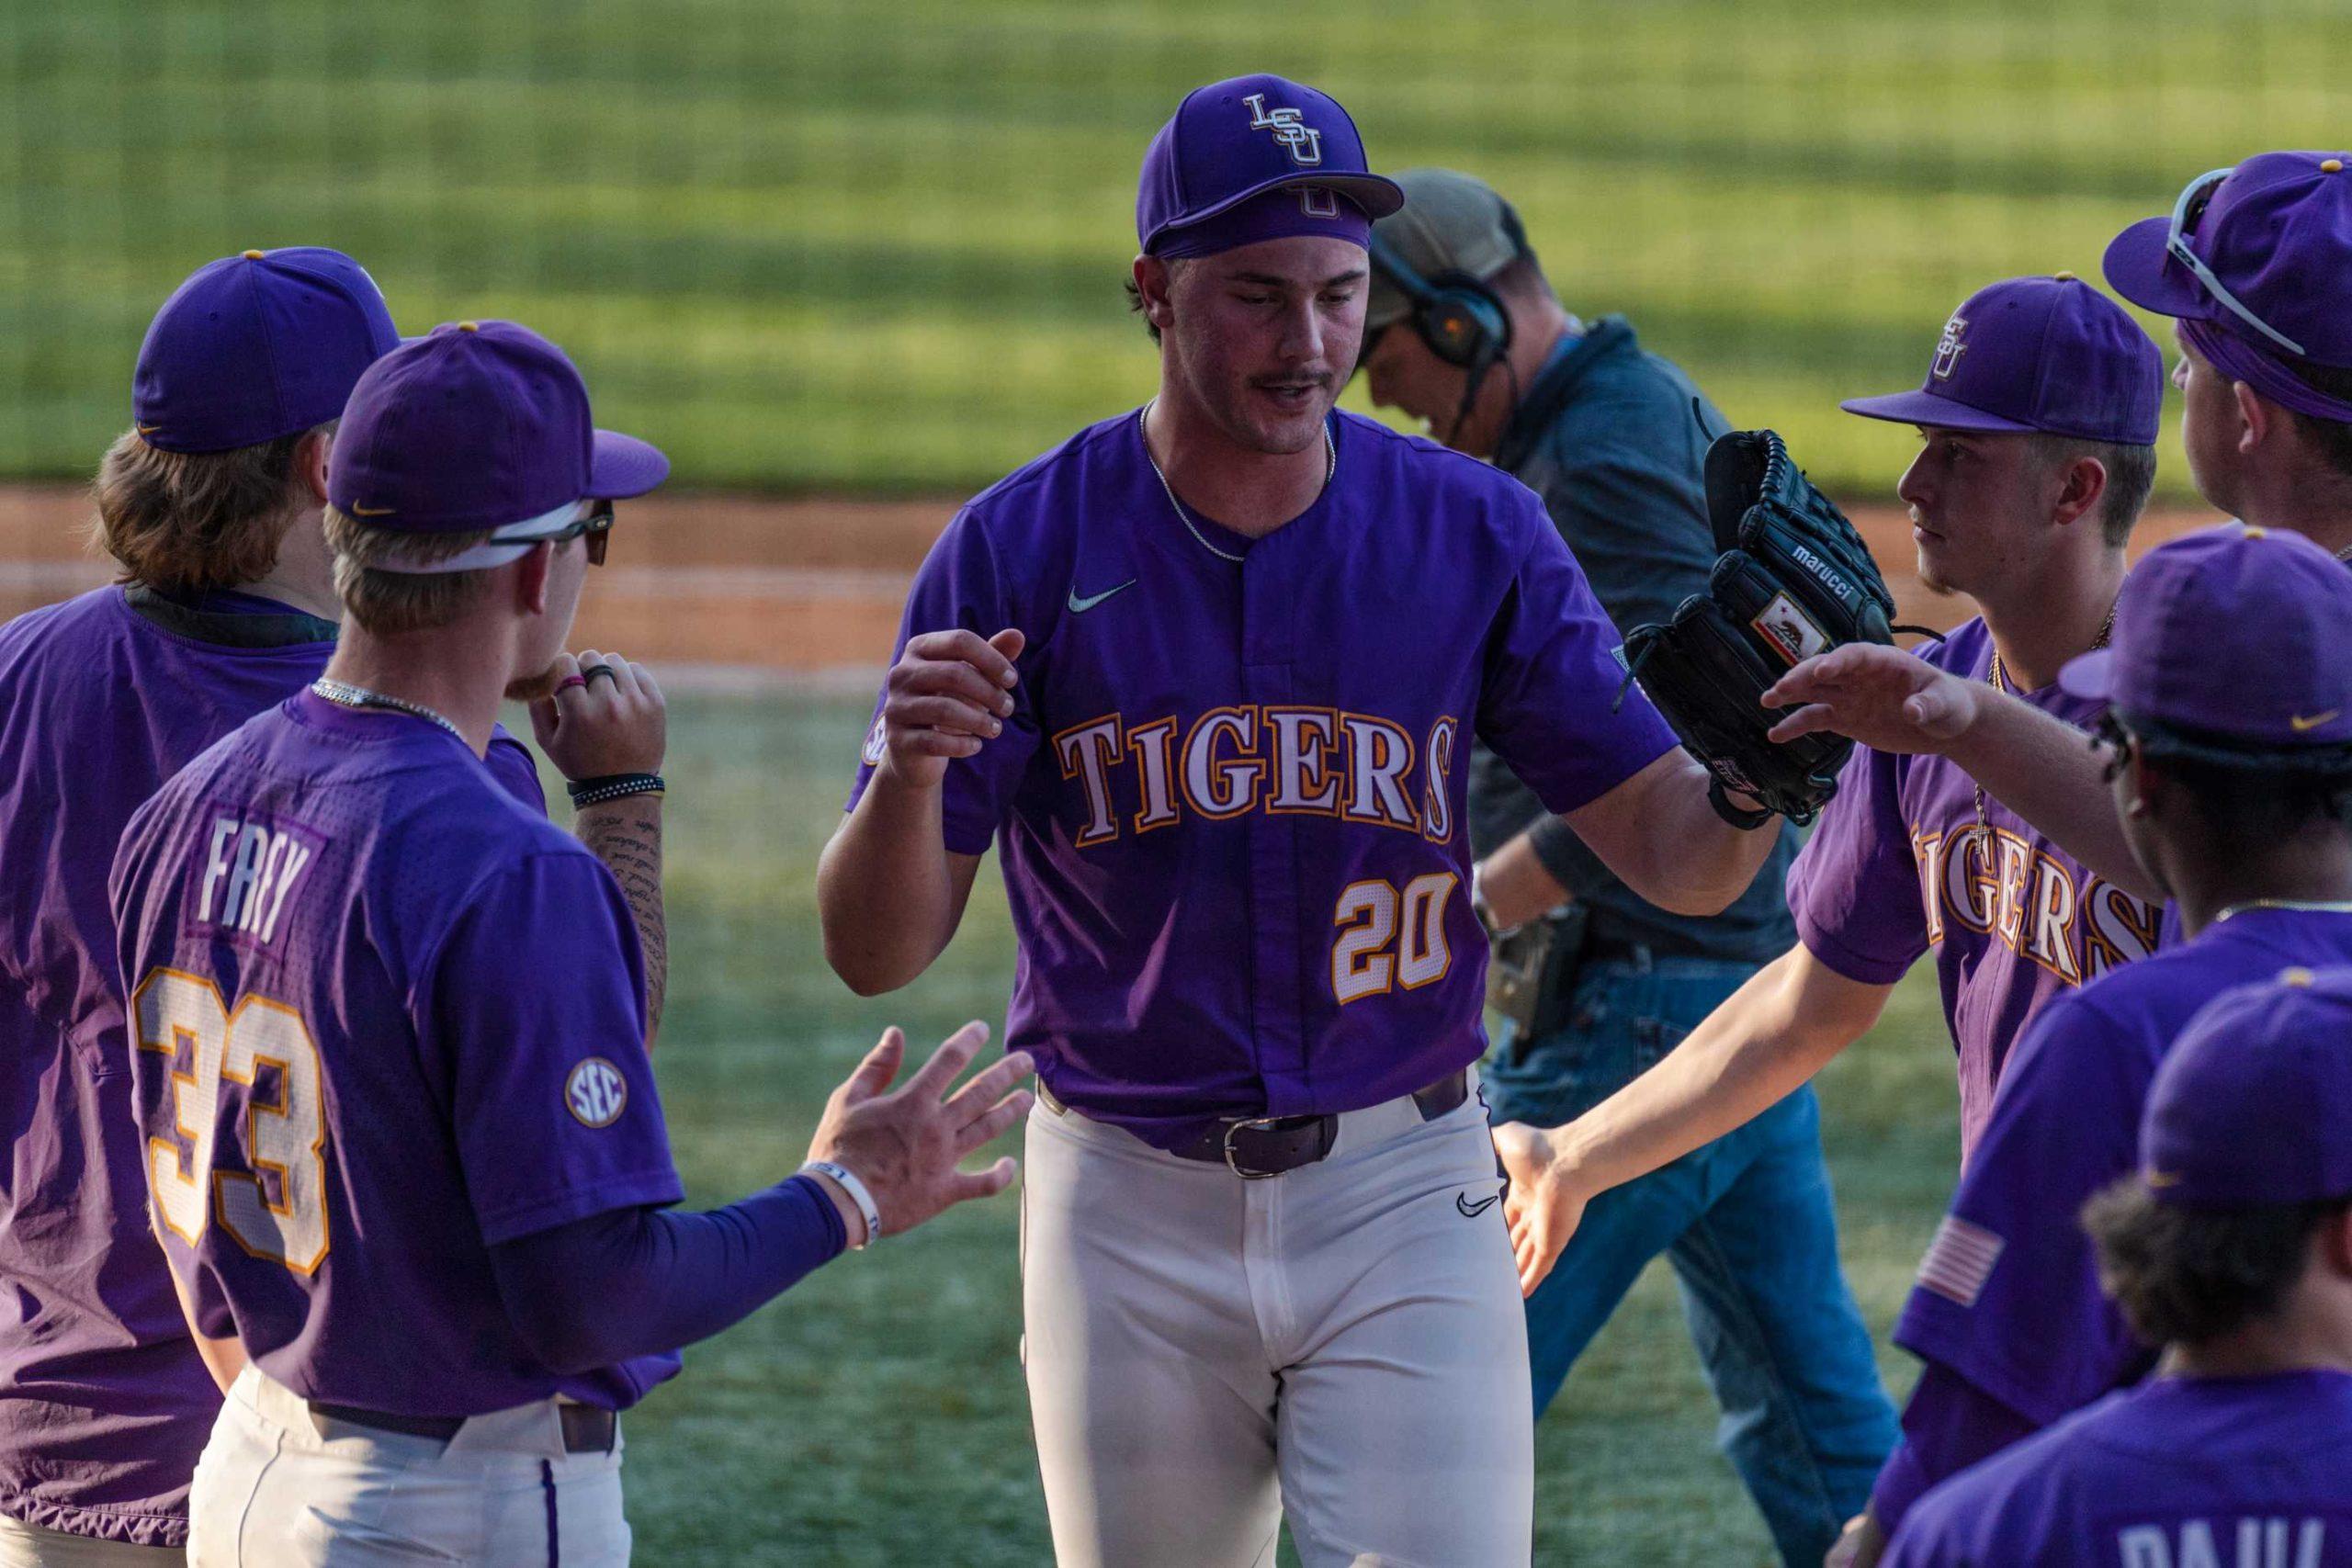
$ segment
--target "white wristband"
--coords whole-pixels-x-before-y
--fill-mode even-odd
[[[862,1250],[881,1235],[882,1228],[878,1209],[871,1194],[863,1182],[843,1166],[829,1160],[812,1159],[800,1168],[800,1174],[818,1173],[836,1183],[850,1199],[864,1219],[865,1230],[864,1237],[852,1244],[852,1250]]]

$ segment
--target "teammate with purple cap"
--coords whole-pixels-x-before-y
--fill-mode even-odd
[[[967,504],[918,575],[851,804],[820,873],[829,957],[854,989],[878,993],[914,979],[952,940],[983,852],[999,843],[1020,948],[1007,1037],[1037,1055],[1043,1089],[1029,1126],[1023,1269],[1026,1368],[1055,1547],[1063,1564],[1270,1564],[1283,1515],[1303,1562],[1525,1563],[1532,1532],[1532,1430],[1524,1326],[1498,1206],[1495,1155],[1474,1089],[1486,944],[1470,900],[1464,804],[1471,736],[1482,736],[1637,892],[1669,909],[1713,913],[1743,890],[1779,834],[1734,829],[1706,804],[1706,775],[1638,694],[1619,705],[1618,638],[1535,496],[1490,467],[1332,409],[1361,346],[1370,222],[1399,204],[1336,102],[1282,78],[1252,75],[1192,92],[1149,147],[1140,185],[1133,296],[1161,351],[1157,400],[1086,430]]]
[[[1894,1339],[1928,1363],[1905,1416],[1905,1436],[1874,1490],[1870,1537],[1893,1529],[1924,1489],[2146,1372],[2152,1357],[2101,1293],[2092,1248],[2075,1219],[2086,1201],[2135,1168],[2134,1140],[2152,1077],[2190,1017],[2222,989],[2270,977],[2281,968],[2352,965],[2352,666],[2341,654],[2352,636],[2352,577],[2301,535],[2236,527],[2195,534],[2152,550],[2123,585],[2113,645],[2069,662],[2061,682],[2076,698],[2104,704],[2115,757],[2110,797],[2145,876],[2176,902],[2188,940],[2097,980],[2045,1007],[2013,1050],[1992,1114],[1897,1324]]]
[[[2083,871],[1943,760],[1857,750],[1787,883],[1799,943],[1726,1000],[1657,1067],[1580,1119],[1546,1135],[1515,1125],[1498,1134],[1515,1182],[1512,1202],[1524,1274],[1540,1280],[1577,1226],[1586,1201],[1762,1114],[1874,1024],[1895,984],[1921,955],[1933,953],[1958,1064],[1962,1159],[1980,1139],[2010,1046],[2039,1008],[2155,946],[2155,909]],[[2065,659],[2103,642],[2124,570],[2124,547],[2151,486],[2164,373],[2158,350],[2119,306],[2071,276],[2008,279],[1977,291],[1945,322],[1921,390],[1847,401],[1849,412],[1919,425],[1923,448],[1897,486],[1913,516],[1920,578],[1934,588],[1974,594],[1984,615],[1903,660],[2007,691],[2068,724],[2088,724],[2101,707],[2064,693],[2054,680]]]
[[[0,857],[24,897],[0,906],[0,1047],[23,1088],[10,1126],[8,1202],[0,1212],[0,1271],[12,1284],[0,1317],[0,1563],[177,1561],[187,1532],[187,1485],[220,1400],[188,1337],[146,1224],[141,1146],[134,1130],[105,874],[126,820],[164,778],[236,724],[316,677],[331,652],[338,612],[319,521],[334,423],[361,371],[399,340],[380,293],[358,264],[331,249],[294,247],[218,259],[185,280],[154,317],[136,362],[132,424],[102,458],[95,485],[96,539],[121,569],[119,583],[27,614],[0,629]],[[532,758],[502,731],[489,756],[502,784],[535,810],[545,808]]]
[[[2109,283],[2129,301],[2174,319],[2181,356],[2173,378],[2184,392],[2182,435],[2192,479],[2206,501],[2247,524],[2303,534],[2340,558],[2352,558],[2352,314],[2342,304],[2352,287],[2352,152],[2277,152],[2199,176],[2183,187],[2169,214],[2135,222],[2110,243],[2104,262]],[[2098,755],[2086,751],[2073,731],[2026,704],[1879,649],[1849,647],[1796,667],[1771,695],[1784,705],[1798,705],[1778,735],[1831,728],[1880,750],[1942,754],[2098,874],[2142,897],[2154,897],[2108,804]]]
[[[615,499],[651,490],[668,464],[647,444],[592,428],[585,386],[559,349],[511,322],[458,323],[392,350],[360,377],[341,421],[326,525],[347,625],[324,676],[205,750],[131,818],[110,882],[132,1031],[129,1061],[155,1223],[192,1328],[232,1383],[195,1477],[190,1549],[196,1562],[289,1568],[413,1557],[474,1562],[625,1562],[616,1413],[676,1370],[675,1348],[729,1325],[836,1254],[1010,1182],[1012,1161],[967,1176],[955,1164],[1026,1110],[1016,1055],[941,1098],[986,1031],[967,1028],[898,1093],[883,1095],[904,1045],[894,1030],[831,1102],[803,1173],[713,1213],[664,1213],[681,1197],[647,1056],[645,972],[620,886],[594,854],[502,791],[482,764],[499,700],[550,691],[588,564],[601,558]]]
[[[2273,980],[2225,992],[2197,1013],[2156,1073],[2139,1130],[2139,1170],[2098,1197],[2084,1213],[2105,1285],[2138,1339],[2165,1348],[2154,1378],[2107,1398],[1933,1489],[1908,1512],[1885,1560],[1891,1568],[1990,1568],[1993,1564],[2067,1563],[2119,1568],[2178,1568],[2228,1562],[2267,1568],[2346,1568],[2352,1563],[2352,970],[2289,969]]]

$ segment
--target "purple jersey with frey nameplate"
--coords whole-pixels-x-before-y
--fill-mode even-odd
[[[196,1352],[148,1227],[141,1140],[136,1130],[106,875],[126,821],[161,783],[223,734],[317,677],[332,651],[333,625],[248,593],[218,592],[189,598],[111,586],[25,614],[0,628],[0,1089],[9,1141],[0,1227],[0,1514],[67,1533],[152,1546],[184,1542],[188,1481],[220,1401]],[[530,754],[502,734],[490,757],[503,785],[538,810],[544,807]]]
[[[2245,1377],[2159,1379],[2109,1397],[1936,1487],[1906,1513],[1883,1561],[1886,1568],[2020,1568],[2044,1564],[2087,1568],[2352,1568],[2352,1374],[2329,1369]]]
[[[2049,1001],[2157,948],[2158,909],[2099,878],[1989,795],[1979,818],[1976,784],[1951,761],[1931,755],[1893,755],[1858,747],[1841,776],[1839,789],[1792,869],[1787,888],[1800,939],[1815,958],[1838,974],[1866,985],[1892,985],[1925,953],[1934,950],[1946,1020],[1957,1049],[1963,1163],[1974,1156],[2010,1049],[2033,1015]],[[1989,678],[1994,643],[1983,621],[1975,618],[1916,655],[1940,669],[1978,682]],[[2104,705],[2068,696],[2053,681],[2022,700],[2078,728],[2096,719]]]
[[[190,1291],[201,1331],[237,1337],[263,1372],[310,1398],[393,1414],[475,1415],[562,1393],[617,1409],[677,1366],[673,1355],[565,1377],[536,1362],[513,1328],[492,1274],[491,1245],[614,1210],[681,1198],[645,1049],[644,976],[629,913],[614,878],[578,840],[513,801],[455,735],[416,716],[341,708],[305,690],[238,730],[181,772],[131,820],[110,884],[135,1039],[133,1096],[147,1144],[149,1187],[172,1266]]]
[[[1534,494],[1492,468],[1350,414],[1332,416],[1337,474],[1307,512],[1255,543],[1199,519],[1196,537],[1159,484],[1132,412],[1091,427],[972,501],[942,535],[911,590],[899,637],[946,628],[1024,631],[1015,711],[1001,735],[947,769],[944,837],[950,851],[975,855],[998,842],[1020,949],[1006,1043],[1035,1054],[1043,1081],[1066,1103],[1169,1147],[1218,1116],[1347,1111],[1410,1092],[1479,1057],[1486,944],[1465,894],[1471,857],[1462,818],[1471,735],[1482,736],[1557,813],[1591,802],[1674,747],[1672,734],[1637,690],[1620,695],[1619,638]],[[880,758],[878,717],[852,806]]]
[[[2272,979],[2285,967],[2324,969],[2352,964],[2352,913],[2255,908],[2053,1002],[2041,1013],[2013,1053],[1987,1128],[1928,1253],[1894,1332],[1895,1343],[1952,1371],[2028,1419],[2044,1425],[2144,1374],[2153,1359],[2099,1287],[2094,1247],[2076,1218],[2087,1199],[2136,1169],[2142,1111],[2157,1068],[2191,1017],[2215,996],[2236,986]]]

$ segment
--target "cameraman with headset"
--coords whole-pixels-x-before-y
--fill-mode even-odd
[[[1701,466],[1711,439],[1730,427],[1679,367],[1643,350],[1622,316],[1585,325],[1561,306],[1510,205],[1482,181],[1449,170],[1399,175],[1407,204],[1374,225],[1363,368],[1374,402],[1421,418],[1446,446],[1496,463],[1536,491],[1619,628],[1668,619],[1683,597],[1702,591],[1717,553],[1706,514]],[[1719,1438],[1789,1563],[1816,1564],[1862,1503],[1897,1430],[1862,1320],[1842,1277],[1813,1089],[1804,1088],[1747,1125],[1591,1202],[1566,1254],[1527,1303],[1534,1405],[1540,1417],[1582,1350],[1653,1256],[1667,1253],[1679,1283],[1692,1336],[1724,1413]],[[1505,1019],[1482,1075],[1492,1119],[1556,1125],[1579,1115],[1651,1066],[1795,937],[1782,886],[1797,841],[1792,828],[1746,895],[1717,917],[1673,916],[1634,895],[1483,746],[1472,756],[1468,822],[1478,855],[1473,903],[1496,942],[1487,999]]]

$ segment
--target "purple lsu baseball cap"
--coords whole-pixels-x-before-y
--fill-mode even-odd
[[[224,257],[198,269],[173,293],[152,321],[137,359],[133,392],[134,429],[149,446],[180,453],[217,452],[254,446],[308,430],[335,419],[362,372],[400,341],[388,309],[371,276],[351,257],[327,247],[291,247]]]
[[[2109,703],[2123,717],[2252,749],[2291,750],[2352,744],[2352,571],[2301,534],[2232,524],[2189,535],[2153,548],[2127,576],[2117,602],[2112,643],[2070,660],[2060,672],[2061,688],[2081,698]]]
[[[1840,408],[1864,417],[1935,427],[1989,433],[2044,433],[2126,445],[2152,445],[2158,435],[2165,376],[2162,353],[2123,309],[2070,272],[1996,282],[1973,295],[1947,320],[1919,390],[1845,400]]]
[[[1402,209],[1404,194],[1395,182],[1369,172],[1361,135],[1344,107],[1323,93],[1272,74],[1255,74],[1214,83],[1190,92],[1153,139],[1144,157],[1136,206],[1137,235],[1143,254],[1168,258],[1198,255],[1290,235],[1326,235],[1367,244],[1370,222]]]
[[[2290,354],[2326,366],[2352,367],[2352,314],[2343,305],[2352,287],[2352,152],[2273,152],[2190,182],[2172,216],[2152,217],[2129,226],[2109,243],[2103,261],[2108,282],[2126,299],[2158,314],[2216,326],[2264,354]],[[2172,243],[2177,220],[2185,258]]]
[[[2240,1208],[2326,1201],[2352,1196],[2352,969],[2287,969],[2273,980],[2226,990],[2194,1015],[2155,1075],[2140,1126],[2141,1179],[2158,1202],[2189,1208]]]
[[[496,530],[495,542],[432,568],[442,571],[495,565],[524,552],[517,547],[569,523],[581,501],[638,496],[660,485],[670,468],[665,456],[645,441],[594,427],[585,382],[560,349],[531,330],[507,321],[447,323],[386,354],[361,377],[344,412],[329,478],[330,502],[339,511],[376,526],[424,533]]]

